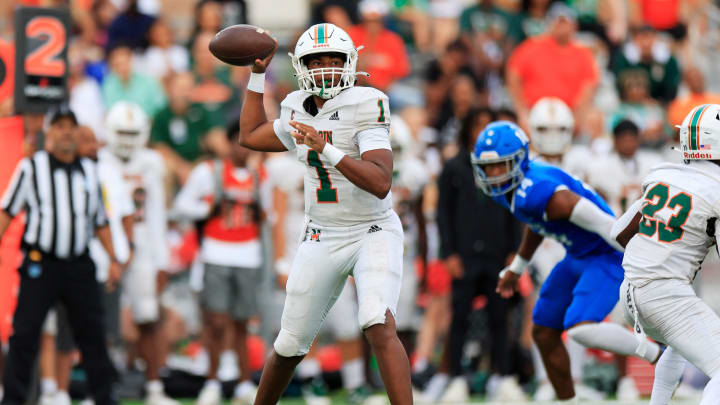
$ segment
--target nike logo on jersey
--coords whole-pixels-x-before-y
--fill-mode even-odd
[[[329,120],[339,120],[339,116],[338,111],[336,111],[330,116]]]

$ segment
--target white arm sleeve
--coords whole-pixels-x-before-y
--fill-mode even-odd
[[[639,199],[634,203],[633,203],[625,213],[619,218],[615,222],[611,230],[610,237],[614,240],[616,240],[618,235],[627,227],[635,216],[640,210],[642,206],[644,199]]]
[[[273,127],[275,134],[288,151],[293,151],[296,147],[294,139],[290,133],[286,131],[283,127],[282,121],[284,117],[284,114],[281,114],[281,118],[276,119],[273,123]]]
[[[392,150],[389,137],[389,130],[384,127],[376,127],[357,132],[356,139],[361,155],[366,152],[371,150],[382,149]]]
[[[208,163],[202,163],[193,169],[186,183],[180,191],[175,199],[173,206],[173,214],[191,220],[200,220],[205,218],[209,215],[211,208],[210,204],[204,197],[214,194],[214,181],[212,171]]]
[[[611,231],[615,220],[614,216],[607,213],[602,210],[588,199],[581,197],[574,207],[569,219],[570,222],[586,230],[597,234],[617,250],[621,252],[625,250],[611,236]]]

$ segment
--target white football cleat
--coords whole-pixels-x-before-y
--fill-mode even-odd
[[[181,405],[180,402],[169,397],[162,391],[158,392],[148,393],[145,399],[145,405]]]
[[[575,389],[576,398],[580,400],[590,400],[597,401],[605,399],[605,394],[586,385],[581,383],[576,383],[574,387]]]
[[[437,373],[431,378],[426,387],[423,393],[423,395],[427,401],[434,402],[438,401],[445,391],[445,390],[450,382],[450,378],[448,374],[441,373]]]
[[[470,398],[469,387],[465,377],[461,376],[453,378],[441,398],[440,402],[464,403],[468,402]]]
[[[72,404],[72,400],[67,391],[58,391],[55,395],[53,404],[56,405],[70,405]]]
[[[546,380],[541,382],[536,391],[533,397],[533,401],[551,401],[555,399],[555,394],[554,389],[549,381]]]
[[[630,377],[626,376],[620,379],[618,383],[616,396],[618,400],[624,400],[628,401],[633,400],[640,400],[640,394],[636,386],[634,379]]]
[[[516,376],[505,376],[502,377],[491,399],[494,401],[503,402],[524,402],[528,400],[528,397],[519,384]]]
[[[56,392],[52,392],[54,393],[44,393],[39,397],[38,402],[39,405],[53,405],[55,404],[55,400]]]
[[[253,382],[249,381],[244,381],[237,385],[231,404],[234,405],[253,405],[257,392],[257,386]]]
[[[197,405],[220,405],[222,398],[221,386],[219,382],[206,382],[199,394],[197,399],[195,403]]]

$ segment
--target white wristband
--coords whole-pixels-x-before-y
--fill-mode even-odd
[[[265,77],[265,73],[252,73],[252,71],[248,82],[247,89],[248,90],[258,93],[264,93]]]
[[[342,151],[330,144],[330,143],[326,142],[322,152],[323,156],[328,159],[332,166],[336,166],[345,156],[345,155]]]
[[[516,254],[513,260],[507,269],[518,275],[522,275],[525,270],[529,265],[529,261],[524,259],[518,254]]]
[[[289,275],[291,268],[291,262],[287,259],[283,257],[275,260],[275,270],[278,275]]]

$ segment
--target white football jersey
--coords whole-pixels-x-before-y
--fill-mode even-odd
[[[294,130],[288,123],[292,120],[311,126],[330,143],[353,159],[359,160],[363,152],[376,149],[390,149],[389,132],[390,114],[388,97],[380,91],[369,87],[353,87],[343,91],[338,95],[327,101],[315,116],[307,112],[304,106],[305,101],[311,96],[303,91],[296,91],[288,95],[281,104],[281,117],[274,122],[275,133],[289,151],[296,151],[296,156],[306,167],[304,180],[305,212],[311,221],[321,225],[332,226],[350,226],[387,217],[392,209],[392,199],[390,193],[382,200],[356,186],[346,178],[320,154],[303,145],[297,145],[290,133]]]
[[[400,218],[404,233],[404,253],[405,259],[411,262],[418,254],[418,244],[419,232],[418,225],[415,214],[415,204],[424,191],[425,187],[429,181],[429,177],[428,170],[420,159],[410,156],[399,160],[394,168],[392,185],[394,209]]]
[[[266,165],[268,172],[268,177],[272,187],[276,187],[287,195],[287,208],[285,220],[285,257],[290,258],[294,257],[296,251],[303,231],[304,219],[304,179],[305,167],[293,156],[288,153],[284,153],[280,156],[267,160]]]
[[[642,186],[643,180],[650,172],[653,167],[662,162],[662,158],[657,153],[638,151],[633,159],[623,159],[615,152],[600,158],[588,166],[586,182],[603,196],[615,214],[620,216],[634,202],[642,196]]]
[[[121,170],[134,204],[135,211],[134,215],[133,240],[135,247],[135,255],[133,263],[153,266],[157,269],[166,269],[169,263],[169,256],[167,240],[167,214],[164,183],[165,167],[161,156],[154,150],[144,148],[135,152],[129,161],[123,161],[111,153],[106,160],[109,164],[114,165]]]
[[[641,209],[643,216],[640,223],[639,232],[631,239],[626,248],[623,263],[626,278],[634,285],[639,287],[652,280],[663,279],[679,279],[690,283],[694,278],[709,250],[716,240],[715,221],[720,215],[720,167],[708,161],[694,161],[688,164],[663,163],[654,168],[643,183],[644,197],[645,201]]]
[[[123,264],[129,259],[129,250],[128,241],[122,225],[122,219],[134,213],[134,206],[130,197],[130,193],[119,167],[109,162],[108,159],[112,160],[113,155],[104,147],[98,151],[98,157],[97,166],[99,179],[111,233],[115,257]],[[106,281],[109,269],[110,258],[98,239],[94,237],[91,241],[89,247],[89,253],[96,267],[96,276],[99,281]]]

